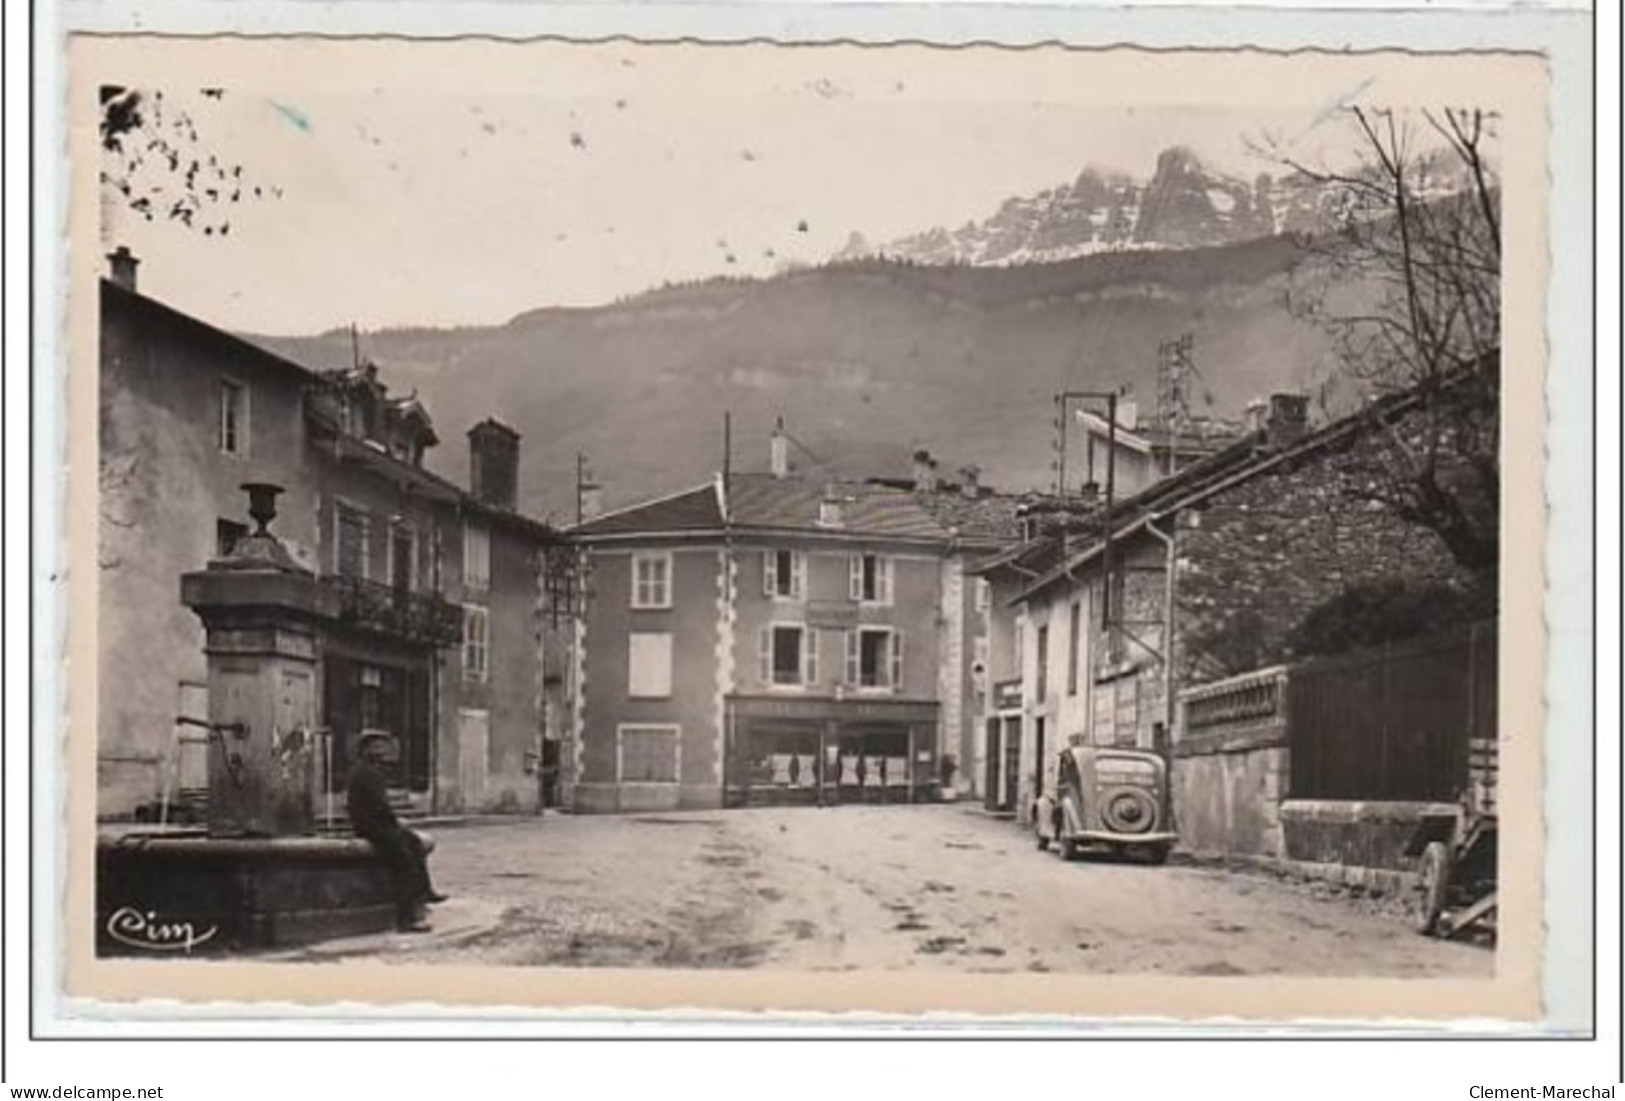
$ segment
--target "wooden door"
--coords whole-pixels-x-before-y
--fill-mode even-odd
[[[462,709],[459,713],[459,787],[465,813],[478,811],[484,801],[488,780],[489,733],[489,712],[484,710]]]
[[[1019,718],[1005,719],[1005,726],[1003,742],[1002,794],[1001,809],[1014,811],[1018,808],[1019,794],[1021,735]]]
[[[984,755],[984,774],[983,793],[984,807],[988,810],[998,810],[1000,788],[999,779],[1003,757],[1001,747],[1001,721],[996,718],[989,718],[986,723]]]

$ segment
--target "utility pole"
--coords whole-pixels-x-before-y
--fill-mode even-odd
[[[578,451],[576,458],[575,503],[576,524],[580,525],[584,519],[584,498],[587,475],[586,468],[586,453]]]
[[[359,348],[359,340],[358,329],[356,323],[352,322],[350,326],[350,330],[352,350],[352,366],[354,370],[359,370],[361,366],[361,356]]]
[[[725,508],[730,498],[731,482],[731,410],[725,410],[723,418],[723,441],[722,486]]]

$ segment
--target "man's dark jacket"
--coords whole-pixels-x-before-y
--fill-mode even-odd
[[[368,761],[360,761],[350,775],[347,793],[347,811],[354,833],[361,838],[375,839],[393,834],[401,828],[388,799],[387,785],[381,772]]]

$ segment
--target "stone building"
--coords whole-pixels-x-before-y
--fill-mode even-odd
[[[909,801],[936,797],[943,779],[943,758],[970,747],[985,682],[985,589],[965,575],[966,562],[1008,539],[1013,502],[981,487],[970,473],[953,486],[938,481],[926,455],[909,483],[822,481],[790,471],[783,433],[774,433],[769,473],[734,473],[688,491],[592,518],[570,533],[584,550],[589,597],[578,632],[569,804],[581,812],[856,801]]]
[[[992,629],[1010,648],[993,656],[995,689],[983,721],[1000,735],[1004,755],[1000,803],[1025,821],[1037,796],[1053,785],[1052,759],[1058,746],[1080,743],[1170,749],[1179,742],[1177,694],[1184,689],[1290,657],[1290,635],[1309,612],[1353,586],[1390,579],[1467,591],[1475,583],[1436,536],[1359,493],[1380,439],[1409,431],[1407,425],[1423,414],[1423,395],[1410,391],[1383,399],[1318,431],[1309,431],[1306,399],[1292,394],[1273,396],[1261,428],[1116,505],[1109,518],[1099,511],[1069,527],[990,559],[977,568],[991,583],[1006,626]]]
[[[270,482],[284,487],[274,531],[301,565],[320,576],[340,597],[343,629],[327,642],[319,667],[317,727],[331,732],[331,787],[341,783],[359,729],[389,728],[402,743],[401,799],[419,810],[533,809],[550,683],[543,666],[543,564],[558,541],[551,530],[516,511],[518,433],[490,419],[469,431],[474,490],[460,488],[423,467],[424,454],[439,442],[428,412],[413,396],[391,395],[374,365],[317,373],[138,292],[133,258],[121,251],[100,287],[100,449],[97,709],[99,814],[112,818],[164,813],[202,784],[203,746],[177,719],[205,715],[203,636],[196,616],[179,601],[178,577],[224,554],[249,530],[243,483]]]

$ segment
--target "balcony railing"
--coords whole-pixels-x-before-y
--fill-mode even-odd
[[[440,648],[456,645],[462,640],[463,616],[461,607],[446,601],[435,594],[417,592],[351,576],[332,576],[323,579],[340,597],[339,621],[353,628],[417,644]]]
[[[1195,733],[1221,726],[1278,721],[1284,718],[1285,690],[1288,673],[1287,667],[1270,667],[1186,690],[1179,695],[1185,715],[1184,728],[1188,733]]]

